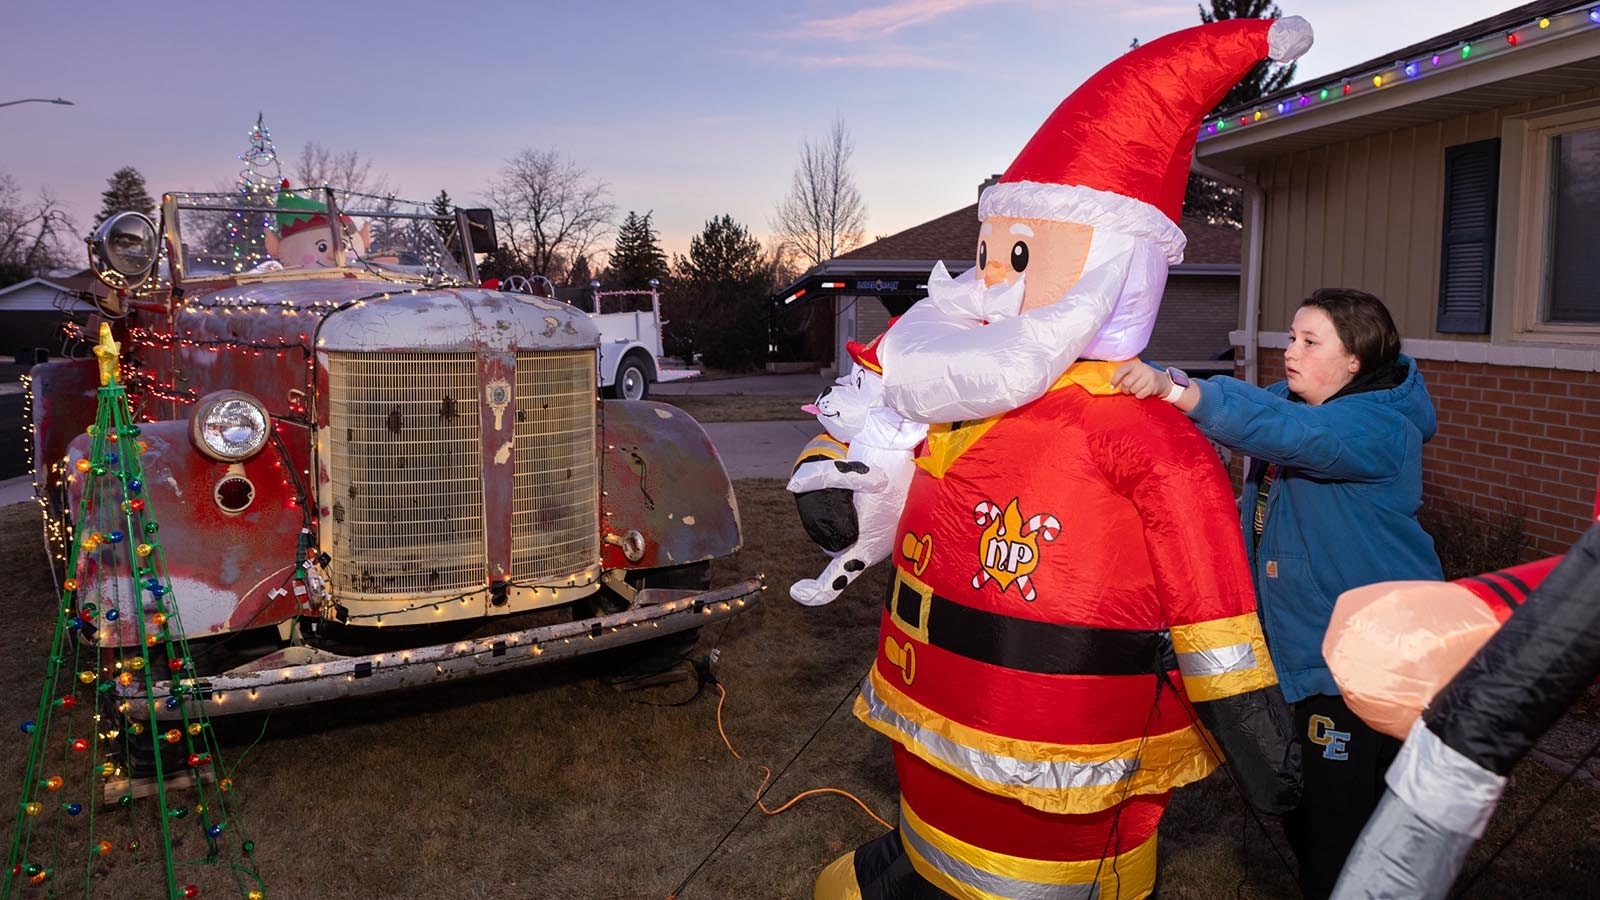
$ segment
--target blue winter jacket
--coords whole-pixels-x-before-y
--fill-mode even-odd
[[[1314,694],[1339,695],[1320,649],[1336,597],[1346,589],[1389,580],[1443,578],[1432,540],[1415,518],[1421,503],[1421,446],[1436,433],[1435,410],[1414,361],[1402,354],[1403,378],[1396,386],[1338,395],[1316,407],[1290,397],[1285,381],[1263,389],[1224,375],[1197,381],[1202,398],[1189,414],[1207,437],[1253,459],[1239,504],[1246,545],[1267,641],[1287,701],[1294,702]],[[1258,546],[1254,538],[1253,519],[1263,472],[1270,461],[1280,465],[1268,493],[1264,528]]]

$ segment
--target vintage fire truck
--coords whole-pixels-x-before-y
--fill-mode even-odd
[[[584,313],[556,300],[480,288],[473,261],[474,217],[463,210],[442,218],[425,205],[318,189],[257,198],[241,194],[167,194],[157,223],[135,212],[112,217],[89,240],[93,267],[114,292],[102,312],[121,346],[122,377],[141,433],[145,497],[159,523],[171,593],[198,677],[157,713],[200,702],[211,715],[313,703],[521,667],[686,632],[740,613],[762,589],[759,575],[711,589],[709,563],[740,549],[740,522],[730,480],[703,429],[684,412],[659,403],[600,400],[597,388],[599,334]],[[59,548],[85,485],[75,463],[88,452],[98,385],[96,361],[89,358],[46,363],[32,370],[35,485]],[[126,617],[80,633],[106,654],[137,639]],[[172,697],[171,684],[161,684],[152,702]]]

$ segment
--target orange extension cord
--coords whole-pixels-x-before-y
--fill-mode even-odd
[[[801,792],[775,809],[768,808],[761,799],[773,775],[771,768],[765,765],[757,764],[764,774],[762,782],[755,791],[756,805],[763,813],[770,816],[778,814],[792,807],[805,797],[821,794],[834,794],[846,797],[854,802],[871,818],[887,830],[893,830],[893,826],[873,812],[862,800],[845,790],[829,787],[812,789]],[[722,709],[727,693],[722,684],[714,682],[719,694],[716,717],[719,734],[733,757],[740,760],[745,759],[733,746],[724,729],[722,719]]]

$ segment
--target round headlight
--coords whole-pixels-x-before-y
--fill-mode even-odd
[[[123,212],[110,217],[95,232],[89,240],[91,263],[96,276],[113,288],[132,288],[144,281],[153,268],[157,255],[157,236],[156,227],[149,217],[137,212]]]
[[[268,439],[271,423],[270,417],[263,405],[256,398],[239,391],[219,391],[201,398],[191,413],[191,436],[199,450],[212,459],[225,462],[238,462],[253,456],[262,449]]]

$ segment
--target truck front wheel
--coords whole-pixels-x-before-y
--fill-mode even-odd
[[[618,399],[631,400],[645,400],[649,394],[650,368],[648,361],[638,354],[630,354],[620,362],[611,394]]]

